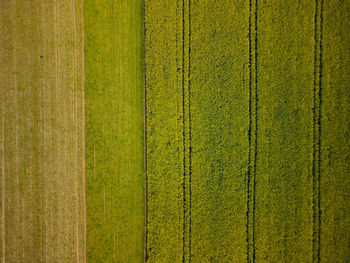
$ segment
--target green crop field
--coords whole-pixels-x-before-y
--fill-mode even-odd
[[[143,109],[143,69],[142,54],[143,50],[142,37],[142,1],[105,0],[99,1],[85,0],[84,8],[85,20],[85,68],[86,84],[85,89],[86,107],[85,116],[86,138],[86,182],[87,226],[87,258],[89,262],[142,262],[144,248],[143,244],[144,236],[144,208]]]
[[[7,262],[243,262],[350,262],[350,0],[281,1],[267,0],[0,0],[0,262]]]
[[[147,196],[146,245],[148,262],[346,262],[350,261],[349,244],[350,240],[349,227],[350,214],[348,193],[350,189],[349,172],[350,123],[349,118],[350,94],[349,89],[349,1],[330,0],[286,2],[269,0],[233,1],[157,1],[145,0],[146,168]]]

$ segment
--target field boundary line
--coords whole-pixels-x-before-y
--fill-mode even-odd
[[[313,195],[313,227],[312,250],[312,262],[320,262],[321,232],[321,140],[322,98],[322,72],[323,70],[322,57],[323,17],[323,12],[324,0],[315,0],[314,34],[314,69],[313,100],[314,103],[313,108],[313,157],[312,161]]]
[[[189,14],[188,15],[188,26],[189,30],[188,39],[189,42],[188,47],[188,96],[188,108],[189,114],[188,112],[189,130],[189,262],[191,262],[191,245],[192,217],[192,210],[191,212],[192,204],[192,134],[191,127],[192,129],[191,116],[191,0],[189,0],[188,9]]]
[[[191,0],[182,0],[182,62],[182,81],[181,85],[182,89],[182,96],[183,134],[183,180],[182,184],[183,190],[183,253],[182,262],[191,262],[191,205],[192,201],[191,190],[192,162],[192,144],[191,121],[191,83],[190,79],[191,75],[190,71],[191,67]]]
[[[74,42],[74,50],[73,73],[73,86],[75,105],[75,156],[75,194],[75,212],[76,220],[75,224],[76,238],[76,258],[77,262],[80,262],[80,255],[79,251],[80,247],[79,242],[79,192],[78,194],[79,189],[79,185],[78,162],[78,103],[77,99],[78,99],[77,79],[76,75],[77,67],[77,38],[76,15],[76,2],[72,0],[71,2],[73,11],[73,20]]]
[[[81,95],[82,109],[82,170],[83,204],[83,227],[84,231],[83,236],[83,246],[84,262],[86,262],[86,258],[87,250],[86,245],[87,237],[87,233],[86,210],[86,194],[85,161],[85,33],[84,10],[84,0],[81,0],[81,43],[81,53],[82,57],[81,58],[82,68],[81,72],[82,76],[82,85],[81,89],[82,93]]]
[[[318,157],[318,230],[319,228],[318,235],[318,262],[320,262],[321,234],[321,222],[322,224],[321,217],[321,159],[321,150],[322,128],[321,124],[322,116],[322,79],[323,69],[322,56],[323,56],[322,52],[323,48],[322,44],[323,34],[323,12],[324,0],[321,0],[320,13],[320,32],[319,55],[319,77],[318,75],[319,81],[319,96],[318,129],[318,152],[319,150]]]
[[[147,166],[147,96],[146,61],[146,20],[145,22],[146,16],[146,0],[142,0],[142,11],[143,33],[143,82],[144,80],[143,87],[143,110],[144,132],[144,202],[145,206],[144,211],[145,216],[144,221],[145,226],[144,227],[144,262],[148,261],[148,253],[147,249],[148,243],[148,189]]]
[[[5,170],[5,126],[6,104],[6,90],[2,85],[0,89],[1,91],[1,116],[2,114],[1,123],[1,179],[1,226],[2,254],[1,263],[5,263],[6,259],[6,241],[5,234],[6,236],[5,213],[5,189],[6,191]],[[0,54],[2,59],[5,59],[5,49],[4,45],[1,45],[2,51]],[[5,84],[6,82],[6,72],[5,67],[3,62],[2,68],[1,66],[2,73],[5,78]],[[5,24],[3,20],[5,15],[1,13],[1,25]],[[5,12],[5,7],[2,5],[0,11]],[[4,40],[4,35],[1,35],[1,44]],[[2,1],[0,4],[3,5],[5,4]]]
[[[182,0],[182,99],[183,129],[183,181],[182,185],[183,189],[183,254],[182,261],[185,262],[186,256],[185,258],[186,246],[186,192],[186,131],[185,120],[186,116],[185,101],[185,0]]]
[[[248,35],[248,49],[249,87],[249,101],[248,105],[249,117],[248,140],[249,149],[248,154],[247,188],[247,197],[246,218],[247,222],[246,227],[247,257],[247,262],[255,262],[255,225],[256,195],[256,185],[257,155],[258,153],[257,148],[258,140],[257,142],[258,134],[258,50],[257,46],[258,42],[258,0],[249,0],[249,15],[248,26],[249,30]]]
[[[248,61],[249,75],[249,116],[248,139],[249,148],[248,153],[248,160],[247,183],[247,197],[246,218],[247,222],[246,227],[246,231],[247,253],[247,262],[249,263],[250,261],[250,224],[249,226],[250,220],[250,190],[251,168],[251,157],[252,145],[251,141],[252,123],[252,42],[251,38],[252,30],[251,16],[252,8],[252,0],[250,0],[249,3],[249,17],[248,30],[249,30],[248,34],[249,46],[248,51],[249,57]]]
[[[6,262],[6,241],[5,237],[6,233],[5,216],[5,191],[6,187],[5,172],[5,127],[4,129],[5,123],[5,111],[6,109],[5,104],[5,100],[3,101],[2,110],[2,145],[1,143],[2,163],[2,198],[1,196],[2,202],[2,213],[1,211],[2,217],[2,263]]]
[[[253,262],[255,262],[255,257],[256,253],[255,248],[256,250],[255,241],[255,221],[256,199],[256,182],[257,182],[256,178],[257,162],[258,152],[257,148],[258,144],[257,138],[258,140],[258,0],[255,0],[255,143],[254,160],[253,193],[253,231],[252,235],[253,241]]]

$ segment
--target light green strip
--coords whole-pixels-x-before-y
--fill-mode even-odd
[[[84,4],[85,34],[85,81],[86,173],[87,233],[87,261],[92,262],[143,262],[144,220],[143,118],[143,58],[142,5],[142,1],[103,0],[99,1],[86,0]]]

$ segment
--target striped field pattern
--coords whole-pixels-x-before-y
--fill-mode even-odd
[[[0,0],[1,110],[1,240],[1,262],[143,262],[144,221],[143,126],[142,1],[44,0]]]
[[[350,146],[349,119],[350,94],[349,89],[349,13],[350,3],[334,0],[299,1],[286,3],[272,0],[228,1],[156,1],[145,0],[145,76],[146,98],[146,152],[147,212],[146,237],[147,259],[152,262],[346,262],[350,260],[349,241],[350,211],[349,150]]]
[[[0,262],[7,262],[313,262],[350,262],[350,0],[305,0],[293,1],[257,0],[0,0]]]

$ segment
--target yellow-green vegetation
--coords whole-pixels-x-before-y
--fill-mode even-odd
[[[257,261],[274,262],[282,261],[311,262],[313,255],[313,229],[317,238],[318,227],[313,228],[314,223],[313,198],[316,194],[317,188],[313,189],[313,182],[317,175],[316,169],[317,161],[314,162],[318,132],[313,136],[317,116],[314,117],[313,105],[317,95],[318,86],[314,84],[315,76],[315,59],[314,52],[315,44],[315,2],[305,1],[286,4],[281,2],[272,1],[258,1],[253,10],[257,15],[253,28],[255,49],[253,63],[258,72],[254,76],[254,87],[257,91],[255,115],[256,151],[254,163],[256,167],[255,182],[255,227],[254,234],[255,248],[252,255]]]
[[[147,255],[150,262],[192,260],[198,262],[241,261],[246,259],[246,178],[249,142],[247,134],[249,123],[248,103],[249,99],[248,78],[248,29],[249,3],[241,3],[237,1],[223,1],[181,2],[165,1],[160,4],[146,0],[145,19],[146,111],[147,183]]]
[[[321,262],[350,262],[350,90],[350,0],[283,1],[269,0],[161,0],[31,0],[0,0],[0,262]]]
[[[183,92],[182,88],[183,78],[183,35],[181,30],[182,24],[182,1],[152,1],[146,0],[144,21],[145,33],[145,59],[146,113],[145,117],[146,123],[146,180],[147,186],[146,209],[148,215],[146,219],[146,258],[151,262],[181,262],[183,253],[184,225],[184,195],[185,181],[188,177],[184,178],[185,154],[189,149],[184,147]]]
[[[0,1],[0,61],[1,65],[0,76],[0,134],[1,156],[0,160],[1,186],[0,254],[1,262],[84,262],[84,217],[83,128],[83,92],[82,5],[81,1],[60,0],[60,1],[18,0],[16,1]]]
[[[143,116],[143,69],[142,54],[143,50],[142,37],[142,1],[103,0],[101,1],[85,0],[84,7],[85,33],[85,103],[86,181],[87,229],[87,261],[92,262],[143,262],[144,221]]]
[[[224,1],[190,1],[189,6],[189,47],[190,51],[189,80],[188,94],[189,98],[190,129],[189,133],[191,150],[190,159],[191,218],[190,249],[189,261],[198,262],[246,262],[246,246],[247,176],[249,153],[249,94],[250,90],[249,67],[249,1],[238,1],[226,0]]]
[[[349,104],[349,14],[350,3],[337,0],[302,1],[287,3],[270,0],[230,1],[157,1],[145,0],[145,27],[146,149],[147,214],[146,219],[146,258],[152,262],[348,262],[350,258],[348,246],[350,241],[349,158],[350,137]]]
[[[350,83],[350,0],[343,1],[333,0],[331,1],[324,1],[321,24],[323,20],[323,25],[319,26],[323,33],[319,36],[322,52],[322,64],[319,65],[318,72],[322,76],[320,85],[322,90],[321,119],[321,138],[320,181],[321,229],[321,245],[320,249],[321,261],[326,262],[350,262],[350,252],[349,248],[350,238],[350,158],[350,91],[349,87]]]

